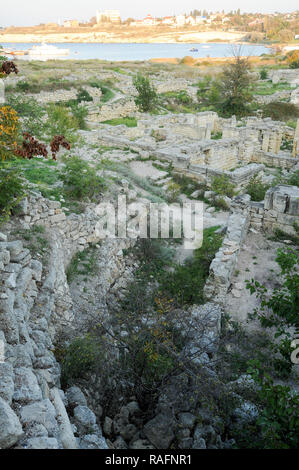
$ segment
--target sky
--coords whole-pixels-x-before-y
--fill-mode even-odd
[[[136,0],[0,0],[0,26],[24,26],[37,25],[41,23],[64,21],[66,19],[77,19],[81,21],[86,21],[95,16],[96,10],[112,9],[116,9],[120,10],[123,20],[129,17],[139,18],[143,18],[149,13],[158,17],[189,12],[194,9],[213,11],[230,11],[240,8],[242,12],[265,12],[272,13],[276,11],[283,12],[289,12],[298,10],[298,0],[284,0],[283,2],[276,0],[251,0],[250,2],[243,0],[210,0],[206,2],[201,2],[197,0],[155,0],[146,0],[148,1]]]

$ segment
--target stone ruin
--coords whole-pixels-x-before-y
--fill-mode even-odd
[[[247,185],[250,179],[255,175],[259,175],[264,169],[264,165],[272,166],[284,169],[290,169],[299,162],[299,123],[295,130],[278,121],[273,121],[269,118],[261,119],[253,116],[238,122],[234,116],[228,119],[221,118],[214,112],[202,112],[195,114],[171,114],[155,116],[149,116],[142,114],[137,114],[137,127],[129,128],[123,125],[115,126],[97,126],[92,133],[92,138],[95,143],[132,149],[147,157],[151,156],[171,163],[174,169],[200,182],[209,183],[213,176],[226,174],[239,189]],[[293,142],[293,151],[281,150],[283,139]]]

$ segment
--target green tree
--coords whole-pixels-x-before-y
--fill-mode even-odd
[[[251,82],[249,71],[249,65],[248,58],[241,56],[238,51],[235,56],[233,61],[224,68],[219,84],[219,89],[221,100],[219,104],[219,109],[225,115],[245,115],[248,111],[248,105],[252,99],[249,90]]]
[[[157,93],[155,89],[151,83],[148,77],[143,76],[139,73],[134,79],[133,84],[137,90],[138,94],[135,99],[136,104],[142,112],[148,112],[154,110],[157,104]]]

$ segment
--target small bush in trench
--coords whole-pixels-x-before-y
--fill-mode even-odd
[[[16,208],[20,201],[25,197],[27,189],[26,183],[19,169],[0,169],[0,224],[8,220],[9,217],[14,208]]]
[[[79,200],[89,200],[95,202],[99,199],[99,197],[105,186],[104,179],[97,175],[96,170],[85,161],[76,156],[64,159],[65,165],[61,172],[60,178],[64,184],[64,192],[71,198]]]
[[[69,385],[77,378],[82,377],[82,375],[92,370],[99,365],[99,363],[103,358],[101,350],[101,344],[98,338],[87,334],[85,337],[77,338],[71,342],[69,346],[64,349],[58,349],[55,353],[57,358],[61,360],[61,380],[64,385]]]
[[[94,274],[97,272],[97,268],[96,259],[95,255],[96,247],[90,245],[89,247],[78,253],[74,255],[66,271],[67,279],[69,283],[72,282],[75,277],[79,275],[84,275],[86,276]]]
[[[263,201],[265,197],[265,195],[267,191],[270,187],[271,186],[263,183],[260,177],[256,176],[254,176],[249,182],[246,188],[246,192],[251,196],[251,200],[254,201]]]
[[[221,175],[223,176],[217,176],[213,178],[211,185],[211,190],[215,192],[219,195],[224,196],[231,198],[236,194],[235,190],[235,186],[231,181],[229,177],[225,175]]]

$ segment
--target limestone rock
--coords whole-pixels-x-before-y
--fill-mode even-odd
[[[110,417],[106,416],[105,419],[103,427],[104,434],[109,437],[112,435],[113,420]]]
[[[234,410],[234,415],[238,421],[244,424],[253,422],[257,419],[258,415],[258,410],[256,406],[252,403],[248,401],[243,401],[239,407]]]
[[[120,435],[113,443],[115,449],[127,449],[128,447],[125,441],[124,440]]]
[[[74,420],[80,434],[81,433],[90,433],[90,431],[94,431],[96,427],[96,417],[94,413],[86,406],[78,405],[74,410]]]
[[[85,397],[83,393],[80,389],[80,388],[76,386],[72,386],[66,390],[66,398],[70,406],[79,406],[79,405],[83,406],[87,406],[87,402]]]
[[[215,431],[213,427],[211,425],[207,425],[201,426],[203,425],[198,425],[195,430],[194,435],[194,445],[204,445],[202,439],[204,440],[205,444],[216,444],[216,440],[217,436]],[[193,448],[203,448],[201,447],[194,447],[193,445]]]
[[[27,440],[25,445],[26,449],[60,449],[57,439],[43,436],[44,437],[38,437],[32,438]]]
[[[193,439],[189,437],[190,438],[185,438],[180,440],[178,443],[179,450],[180,449],[192,449],[193,443]]]
[[[55,437],[59,434],[59,430],[58,425],[56,421],[56,412],[54,407],[48,398],[41,401],[27,405],[20,409],[20,419],[23,425],[27,426],[33,423],[37,423],[42,424],[46,428],[48,432],[50,437]]]
[[[148,440],[144,439],[139,439],[135,441],[130,445],[130,449],[134,449],[138,450],[143,449],[154,449],[154,448]]]
[[[79,445],[81,449],[109,449],[109,448],[104,438],[99,436],[95,434],[89,434],[87,435],[86,435],[80,439],[80,443]]]
[[[14,378],[13,369],[12,365],[6,362],[7,363],[0,363],[0,397],[7,401],[9,404],[11,403],[14,391]]]
[[[161,449],[168,449],[170,445],[174,438],[174,431],[173,433],[174,424],[172,416],[170,414],[160,413],[151,420],[144,425],[143,431],[145,435],[148,439],[156,448]]]
[[[125,441],[130,441],[133,437],[136,434],[137,430],[136,426],[132,424],[127,424],[121,431],[121,438],[122,436]]]
[[[15,389],[13,397],[14,400],[20,402],[25,403],[29,403],[35,401],[42,400],[42,394],[35,375],[30,368],[21,367],[15,369]]]
[[[178,417],[179,419],[179,425],[180,425],[185,428],[193,428],[194,425],[196,421],[196,416],[191,413],[186,412],[184,413],[180,413]]]
[[[7,403],[0,397],[0,448],[4,449],[12,447],[18,440],[22,437],[23,433],[22,427],[19,420],[17,416]]]

